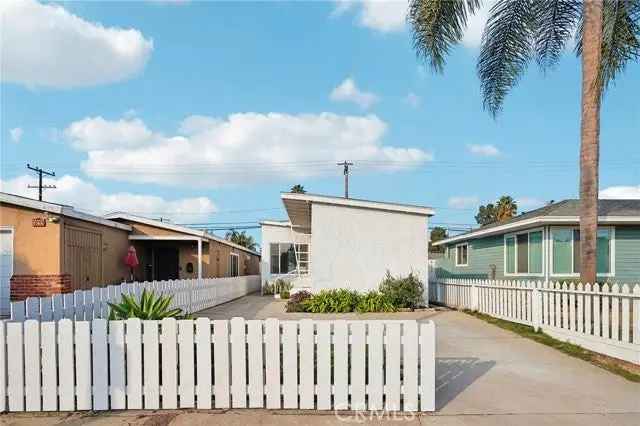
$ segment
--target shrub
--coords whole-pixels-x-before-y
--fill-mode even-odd
[[[274,285],[270,284],[269,282],[265,282],[265,283],[262,290],[262,294],[265,295],[273,295],[274,293]]]
[[[356,311],[360,313],[375,312],[394,312],[396,309],[389,297],[378,291],[373,290],[362,295],[359,302],[356,307]]]
[[[306,312],[305,303],[306,301],[313,297],[313,295],[307,291],[299,291],[291,296],[287,303],[286,308],[286,312]]]
[[[304,306],[307,312],[318,313],[345,313],[354,311],[360,300],[361,296],[354,290],[342,289],[331,289],[321,291],[305,301]]]
[[[116,304],[109,303],[110,309],[109,320],[122,320],[132,318],[137,318],[145,320],[160,320],[166,318],[170,318],[183,319],[189,317],[180,309],[168,309],[173,297],[169,296],[156,295],[152,290],[148,292],[145,288],[142,293],[138,302],[134,296],[122,294],[122,299],[120,303]]]
[[[415,308],[423,302],[424,285],[413,272],[405,277],[393,277],[388,270],[386,275],[379,287],[379,291],[390,301],[395,308]]]
[[[279,294],[282,296],[283,292],[287,294],[287,298],[290,291],[293,286],[292,283],[279,278],[275,281],[273,285],[275,294]]]

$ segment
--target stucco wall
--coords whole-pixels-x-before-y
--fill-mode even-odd
[[[32,227],[32,219],[37,217],[42,218],[47,217],[42,212],[0,203],[0,225],[12,227],[14,231],[14,275],[49,275],[61,273],[61,223],[47,222],[45,227]]]
[[[276,278],[270,272],[270,243],[294,243],[294,241],[298,243],[310,243],[310,235],[292,232],[290,226],[279,226],[263,224],[261,228],[262,232],[261,242],[262,240],[261,253],[262,262],[265,264],[265,270],[262,271],[262,282],[270,281]]]
[[[362,291],[377,288],[387,270],[396,275],[406,275],[413,271],[427,284],[427,218],[423,216],[347,207],[312,204],[311,273],[314,289],[346,287]]]
[[[89,222],[82,221],[67,217],[63,217],[63,226],[70,226],[80,229],[84,229],[101,234],[103,247],[102,252],[102,278],[101,282],[92,285],[103,285],[119,283],[125,278],[129,277],[129,271],[124,263],[124,259],[127,253],[130,244],[128,238],[129,232],[124,230]],[[62,258],[62,263],[64,266],[64,258],[67,254],[63,249]],[[61,247],[65,247],[64,240]]]

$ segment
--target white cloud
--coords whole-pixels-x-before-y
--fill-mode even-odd
[[[95,85],[119,81],[132,77],[141,71],[147,62],[153,49],[153,41],[144,37],[139,30],[107,27],[97,23],[87,21],[73,14],[56,4],[42,4],[33,0],[4,0],[0,5],[2,45],[1,60],[2,80],[34,87],[70,88]]]
[[[487,21],[491,7],[495,4],[495,0],[485,2],[481,8],[472,16],[469,18],[466,30],[462,40],[462,45],[468,48],[478,48],[481,44],[483,31]]]
[[[520,211],[526,211],[535,209],[544,206],[546,202],[537,198],[531,197],[520,197],[515,200]]]
[[[335,0],[335,7],[331,16],[341,16],[351,12],[356,12],[358,25],[383,33],[397,32],[404,31],[406,27],[406,18],[409,7],[409,0]],[[495,0],[489,0],[475,14],[469,18],[467,29],[461,43],[466,47],[471,48],[479,48],[482,37],[482,33],[488,17],[490,8],[495,4]]]
[[[640,199],[640,185],[636,186],[614,186],[606,188],[600,191],[599,197],[603,199]]]
[[[212,187],[279,180],[286,181],[307,177],[334,175],[338,172],[334,162],[346,159],[366,161],[385,171],[405,170],[412,167],[417,167],[432,159],[432,154],[421,149],[386,146],[382,141],[388,125],[375,115],[353,116],[329,113],[292,115],[279,113],[239,113],[223,118],[200,116],[187,117],[182,123],[179,136],[164,136],[150,131],[137,133],[140,137],[127,139],[127,144],[109,145],[113,138],[105,138],[105,134],[120,134],[109,127],[120,129],[122,120],[101,122],[100,126],[74,126],[84,120],[71,124],[69,128],[82,128],[77,139],[70,140],[82,147],[89,147],[82,169],[90,176],[124,181],[170,185],[188,185],[194,187]],[[141,121],[138,127],[149,130]]]
[[[19,127],[8,130],[9,131],[11,140],[16,143],[20,142],[22,138],[23,134],[23,129]]]
[[[473,154],[484,157],[495,157],[501,154],[498,148],[493,145],[489,144],[482,145],[480,144],[471,144],[467,146],[468,151]]]
[[[114,121],[110,121],[106,120],[102,117],[90,117],[71,123],[63,132],[64,138],[68,141],[77,149],[85,151],[107,149],[133,147],[138,146],[150,141],[153,136],[153,134],[139,118],[127,118]]]
[[[474,208],[479,205],[480,201],[477,196],[453,196],[455,197],[450,197],[448,201],[448,205],[453,208],[459,209],[463,209]]]
[[[336,0],[336,5],[332,14],[334,16],[340,16],[352,11],[356,11],[358,24],[363,27],[386,33],[401,31],[405,28],[406,22],[406,17],[409,3],[408,0]]]
[[[77,209],[100,215],[116,211],[124,211],[144,216],[169,218],[175,221],[195,221],[206,220],[216,211],[216,207],[212,200],[206,197],[182,198],[168,200],[158,196],[136,194],[128,192],[104,193],[92,183],[83,180],[75,176],[66,175],[59,178],[46,179],[46,183],[55,185],[56,189],[50,189],[45,192],[45,200],[52,202],[70,205]],[[33,176],[24,175],[5,181],[0,181],[0,191],[33,198],[36,194],[34,189],[28,189],[27,185],[35,183]]]
[[[404,99],[405,103],[409,105],[414,108],[418,108],[420,105],[422,101],[421,97],[412,92],[409,92]]]
[[[367,110],[369,108],[378,101],[378,96],[373,93],[360,90],[352,78],[346,78],[342,83],[333,89],[330,95],[330,99],[337,102],[352,102]]]

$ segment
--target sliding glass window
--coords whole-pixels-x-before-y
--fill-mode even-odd
[[[542,234],[542,230],[535,230],[537,231],[525,232],[509,235],[505,237],[505,270],[506,274],[517,275],[538,275],[542,273]]]
[[[579,228],[552,228],[551,234],[552,238],[553,266],[552,275],[578,275],[580,271],[581,239]],[[614,233],[613,228],[599,228],[597,232],[597,274],[604,275],[612,274],[614,261],[613,256],[613,251]]]

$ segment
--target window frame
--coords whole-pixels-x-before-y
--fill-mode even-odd
[[[615,248],[616,244],[616,231],[615,226],[598,226],[597,230],[605,229],[610,231],[610,246],[609,273],[600,273],[596,271],[597,276],[604,277],[615,277],[616,252]],[[574,231],[580,229],[580,226],[549,226],[549,241],[550,259],[553,259],[554,242],[553,235],[554,230],[568,230],[572,232],[571,249],[571,257],[572,261],[571,268],[573,272],[574,266],[573,264],[574,254],[574,244],[575,240],[573,236]],[[581,273],[572,272],[570,273],[555,273],[553,269],[553,262],[551,261],[549,268],[549,277],[579,277]],[[596,268],[597,266],[597,258],[596,260]]]
[[[240,261],[239,254],[235,253],[230,253],[229,260],[229,272],[228,276],[231,277],[239,277],[240,275]],[[233,273],[233,263],[232,259],[235,257],[236,259],[236,268],[237,270],[235,276]]]
[[[455,266],[458,267],[468,267],[469,265],[469,243],[464,242],[466,243],[460,243],[455,245]],[[460,263],[458,254],[459,254],[458,248],[462,246],[466,246],[466,263]]]
[[[503,236],[503,272],[505,276],[521,277],[526,276],[544,277],[545,275],[546,258],[545,253],[545,231],[544,227],[539,227],[510,233]],[[535,273],[530,272],[531,270],[531,246],[529,233],[542,232],[541,249],[542,265],[541,272]],[[527,234],[528,257],[527,262],[527,268],[529,272],[523,273],[518,272],[518,250],[517,235]],[[514,272],[512,273],[508,272],[507,265],[507,238],[514,238]]]
[[[270,275],[275,276],[288,275],[293,272],[287,272],[283,273],[280,266],[281,256],[283,252],[281,249],[281,245],[292,245],[294,248],[294,253],[296,265],[296,269],[298,270],[300,275],[306,275],[310,274],[311,257],[311,246],[310,242],[295,243],[279,241],[269,242],[269,267]],[[278,249],[277,253],[278,257],[277,268],[278,272],[271,272],[273,266],[272,259],[273,253],[271,249],[271,245],[276,245]],[[303,261],[299,260],[299,254],[307,254],[307,260]],[[307,269],[304,271],[300,270],[301,264],[305,264]],[[307,246],[306,251],[301,251],[298,249],[302,246]]]

